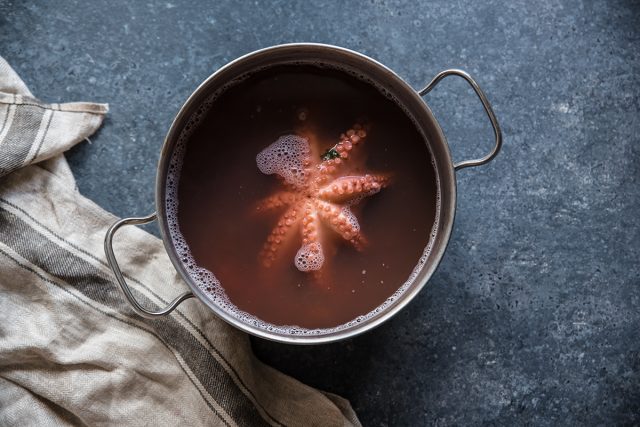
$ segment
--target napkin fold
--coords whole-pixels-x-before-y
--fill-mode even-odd
[[[224,425],[351,426],[360,424],[349,402],[337,396],[313,389],[261,363],[252,353],[248,337],[219,319],[195,298],[185,301],[168,317],[150,320],[136,316],[123,298],[108,266],[102,249],[106,229],[117,219],[79,193],[63,152],[98,130],[109,107],[105,104],[85,103],[46,104],[35,98],[7,62],[0,57],[0,425]],[[137,299],[146,307],[158,309],[187,289],[166,255],[161,241],[136,227],[125,227],[115,238],[115,252]]]

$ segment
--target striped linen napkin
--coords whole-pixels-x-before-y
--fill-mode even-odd
[[[16,72],[0,57],[0,425],[306,425],[338,426],[361,425],[346,399],[311,388],[259,362],[251,352],[248,336],[225,324],[194,298],[185,302],[169,316],[153,320],[141,319],[129,309],[108,267],[102,249],[104,234],[116,218],[79,194],[63,152],[96,131],[108,110],[107,105],[90,103],[45,104],[34,98]],[[161,241],[133,226],[120,231],[115,246],[137,299],[150,308],[163,306],[186,288],[165,253]]]

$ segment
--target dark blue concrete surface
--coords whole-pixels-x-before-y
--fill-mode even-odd
[[[182,102],[205,77],[237,56],[268,45],[297,41],[327,42],[358,50],[387,64],[417,89],[443,68],[460,67],[471,72],[485,89],[503,126],[506,146],[490,166],[458,172],[458,213],[451,244],[429,286],[396,318],[369,334],[344,343],[318,347],[290,347],[254,340],[254,347],[262,359],[308,384],[348,397],[365,425],[601,425],[640,424],[640,2],[629,0],[597,1],[545,1],[309,2],[165,1],[161,2],[85,1],[35,2],[0,0],[0,52],[20,73],[37,96],[48,101],[90,100],[110,103],[112,112],[92,142],[73,149],[68,156],[82,192],[120,217],[152,212],[154,171],[163,137]],[[479,104],[462,82],[446,81],[427,100],[446,132],[457,160],[487,151],[492,133]]]

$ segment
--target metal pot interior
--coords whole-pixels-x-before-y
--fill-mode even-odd
[[[217,314],[235,327],[257,336],[276,341],[295,344],[312,344],[330,342],[355,336],[380,324],[402,309],[421,290],[435,270],[443,255],[451,233],[455,211],[456,189],[453,165],[447,143],[440,127],[429,109],[417,92],[393,72],[381,64],[361,54],[345,49],[327,45],[311,44],[291,44],[277,46],[254,52],[238,59],[220,69],[199,86],[186,102],[175,119],[165,139],[157,171],[156,188],[156,204],[161,233],[167,251],[175,267],[198,298]],[[437,232],[432,239],[430,253],[415,278],[395,300],[371,317],[335,331],[311,335],[298,335],[277,333],[250,323],[241,321],[223,309],[206,296],[193,281],[178,256],[168,228],[166,213],[166,185],[169,162],[179,136],[191,116],[210,95],[245,75],[263,68],[283,64],[314,64],[336,68],[368,80],[381,87],[401,105],[422,133],[434,160],[439,183],[440,209],[437,217],[438,225]]]

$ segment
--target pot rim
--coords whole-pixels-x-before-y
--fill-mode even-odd
[[[282,343],[293,344],[319,344],[333,342],[354,337],[375,328],[391,318],[411,302],[427,283],[439,265],[450,240],[455,216],[457,192],[454,166],[447,141],[441,128],[430,109],[415,89],[388,67],[364,54],[345,48],[327,44],[315,43],[287,43],[264,48],[246,54],[221,67],[204,80],[191,94],[184,103],[172,122],[163,142],[156,174],[155,200],[157,216],[162,240],[171,262],[194,294],[223,320],[235,327],[254,336]],[[439,179],[441,202],[438,228],[425,264],[416,279],[398,298],[394,303],[363,323],[323,335],[286,335],[272,332],[242,321],[231,315],[208,298],[200,288],[194,283],[176,253],[166,219],[166,208],[165,204],[167,172],[174,146],[185,122],[190,117],[194,103],[201,102],[202,92],[206,90],[213,80],[234,67],[256,57],[291,49],[305,49],[330,50],[372,66],[392,80],[405,96],[412,98],[413,104],[421,106],[438,141],[426,140],[426,144],[441,144],[439,156],[444,156],[444,160],[436,165],[436,173]],[[433,147],[429,146],[430,153],[435,157]]]

